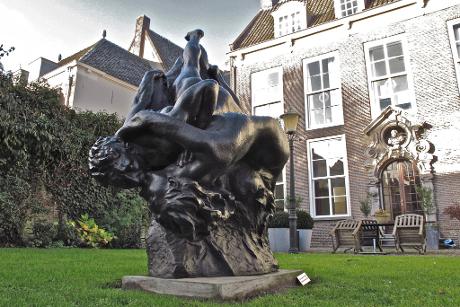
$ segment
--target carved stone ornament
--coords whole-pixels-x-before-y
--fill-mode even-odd
[[[432,164],[435,158],[433,154],[434,150],[434,145],[424,138],[425,131],[431,127],[426,122],[418,123],[411,121],[407,113],[389,106],[366,128],[364,132],[368,139],[368,146],[366,149],[366,160],[365,164],[371,184],[375,184],[379,182],[379,178],[382,171],[390,162],[397,160],[405,159],[416,162],[421,175],[429,175],[433,172]]]
[[[178,278],[208,276],[254,275],[277,271],[278,265],[269,247],[267,233],[267,220],[274,210],[274,190],[277,178],[281,173],[289,155],[289,148],[286,135],[275,118],[250,116],[242,113],[239,101],[222,77],[217,67],[209,64],[205,50],[199,43],[204,34],[200,29],[187,33],[187,43],[183,55],[167,73],[156,71],[146,72],[125,122],[115,135],[101,138],[92,147],[89,154],[89,166],[92,176],[102,184],[126,188],[140,187],[141,194],[148,202],[153,216],[146,241],[150,276],[165,278]]]

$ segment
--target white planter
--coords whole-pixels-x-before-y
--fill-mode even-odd
[[[289,228],[268,228],[268,232],[270,247],[273,252],[289,252]],[[298,229],[299,251],[307,251],[310,247],[312,233],[312,229]]]
[[[306,251],[311,248],[310,247],[311,243],[312,231],[311,229],[300,229],[298,230],[299,236],[299,251]]]

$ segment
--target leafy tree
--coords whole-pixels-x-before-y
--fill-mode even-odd
[[[0,44],[0,61],[2,57],[7,56],[13,51],[15,50],[15,47],[11,47],[8,49],[4,49],[3,44]],[[3,71],[4,69],[4,68],[1,62],[0,63],[0,71]]]
[[[58,236],[63,236],[66,218],[75,220],[87,213],[98,222],[110,221],[110,225],[100,225],[109,228],[117,234],[112,211],[122,211],[124,216],[132,214],[131,220],[142,219],[145,211],[137,209],[129,210],[132,203],[126,200],[136,196],[136,191],[123,192],[121,196],[116,189],[102,187],[89,176],[87,163],[88,151],[98,136],[112,135],[121,124],[118,118],[112,114],[86,112],[78,113],[60,104],[58,91],[43,83],[35,83],[24,85],[13,82],[11,74],[0,73],[0,245],[24,244],[23,234],[26,223],[38,215],[43,215],[52,210],[57,210],[59,218]],[[144,207],[145,202],[139,200]]]

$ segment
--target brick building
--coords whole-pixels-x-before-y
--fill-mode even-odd
[[[331,245],[328,232],[338,219],[363,218],[359,203],[370,194],[373,212],[381,207],[391,212],[392,217],[405,212],[421,213],[420,200],[414,188],[421,186],[432,190],[436,211],[431,217],[437,222],[441,237],[459,238],[460,223],[451,219],[443,213],[444,208],[460,200],[460,1],[426,0],[261,0],[261,10],[229,47],[232,87],[251,113],[277,117],[290,108],[301,114],[295,151],[296,194],[301,198],[301,207],[309,211],[315,220],[312,242],[312,247],[325,247]],[[279,204],[283,204],[287,189],[290,169],[286,169],[277,186],[276,195]]]

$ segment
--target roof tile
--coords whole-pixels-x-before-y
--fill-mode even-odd
[[[274,5],[271,9],[265,10],[260,10],[249,24],[235,40],[232,45],[232,50],[244,48],[264,42],[269,40],[274,39],[274,21],[271,14],[287,1],[297,1],[305,3],[307,8],[307,24],[308,28],[322,24],[336,19],[334,9],[334,0],[285,0]],[[366,0],[366,9],[370,9],[401,0]]]

